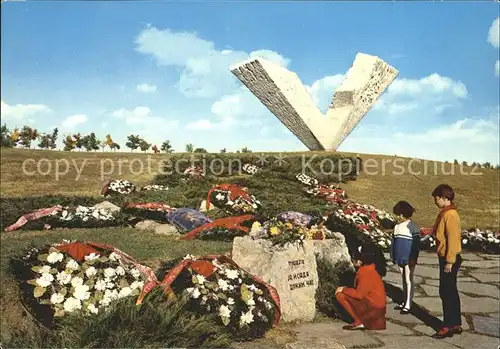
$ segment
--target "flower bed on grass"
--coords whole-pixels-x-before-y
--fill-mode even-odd
[[[11,266],[22,291],[22,298],[29,309],[42,324],[50,327],[55,319],[74,313],[89,315],[97,314],[107,309],[113,301],[127,297],[137,297],[141,295],[144,289],[149,289],[157,282],[152,270],[138,263],[131,257],[119,250],[111,246],[100,244],[63,241],[59,244],[44,246],[40,248],[32,248],[19,258],[13,259]]]
[[[251,339],[263,336],[273,325],[277,325],[280,317],[279,304],[279,298],[275,289],[267,284],[238,267],[232,260],[224,256],[209,256],[197,258],[188,254],[185,258],[168,271],[162,282],[162,286],[174,296],[186,295],[190,298],[189,309],[202,314],[216,313],[219,321],[229,330],[235,339]]]

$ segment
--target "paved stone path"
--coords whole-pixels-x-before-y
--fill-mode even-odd
[[[435,254],[422,251],[415,273],[415,296],[411,314],[403,315],[393,309],[395,301],[399,301],[402,297],[400,273],[397,267],[389,263],[387,276],[385,278],[388,297],[387,315],[387,329],[383,331],[346,331],[341,328],[346,324],[338,320],[284,326],[297,334],[297,342],[279,345],[267,339],[251,343],[236,345],[235,348],[256,348],[271,349],[284,348],[291,349],[314,348],[322,349],[367,348],[400,349],[422,349],[426,348],[439,349],[461,348],[466,349],[500,349],[500,256],[475,253],[462,253],[464,261],[458,276],[458,287],[461,299],[462,311],[463,333],[443,340],[437,340],[430,337],[440,325],[442,317],[442,307],[438,289],[439,281],[439,271]]]

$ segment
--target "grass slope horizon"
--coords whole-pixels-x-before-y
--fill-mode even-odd
[[[455,189],[456,201],[460,211],[463,229],[475,228],[499,230],[500,203],[500,171],[495,169],[403,157],[373,154],[361,154],[338,152],[321,151],[317,152],[256,152],[251,154],[265,154],[271,157],[283,154],[285,163],[287,158],[303,156],[305,162],[316,155],[328,155],[359,156],[363,161],[363,170],[356,180],[338,184],[345,189],[350,199],[363,204],[369,204],[381,209],[391,212],[394,204],[400,200],[407,200],[417,209],[413,219],[419,226],[432,226],[438,210],[434,205],[430,193],[438,184],[447,183]],[[140,186],[151,183],[161,170],[163,161],[167,160],[171,154],[158,154],[135,152],[89,152],[81,151],[69,152],[33,149],[13,149],[1,148],[1,183],[0,190],[2,199],[9,198],[36,197],[50,195],[83,196],[99,197],[103,183],[110,179],[127,179]],[[56,163],[59,163],[59,178],[56,179]],[[175,156],[191,154],[185,153],[174,153]],[[23,173],[23,162],[26,170],[31,173]],[[38,164],[41,173],[32,173],[37,171]],[[226,155],[241,155],[234,153],[226,153]],[[206,198],[201,196],[200,201]]]

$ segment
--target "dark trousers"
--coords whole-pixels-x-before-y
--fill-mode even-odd
[[[440,273],[439,294],[442,301],[444,319],[443,317],[443,325],[446,327],[451,327],[461,325],[461,308],[460,299],[457,287],[457,277],[458,271],[462,263],[462,259],[460,255],[456,255],[456,260],[452,267],[451,272],[447,273],[444,270],[446,262],[445,257],[439,257]]]

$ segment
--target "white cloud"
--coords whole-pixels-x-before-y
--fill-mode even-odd
[[[154,27],[149,27],[141,31],[135,41],[137,51],[143,54],[150,55],[154,57],[158,65],[169,67],[181,67],[181,74],[177,86],[180,92],[189,97],[210,98],[233,92],[240,85],[228,68],[233,64],[251,57],[263,57],[279,64],[287,65],[291,61],[270,50],[259,50],[248,53],[243,51],[225,50],[218,50],[213,42],[201,38],[194,32],[176,32],[169,29],[161,30]]]
[[[487,41],[496,48],[500,48],[500,17],[497,17],[492,23],[489,29],[488,34]]]
[[[46,114],[52,112],[50,108],[45,105],[41,104],[23,104],[9,105],[1,99],[1,115],[3,120],[16,121],[20,121],[38,114]]]
[[[216,122],[206,119],[202,119],[192,122],[186,124],[186,130],[196,131],[205,130],[203,131],[210,130],[222,130],[230,128],[236,121],[230,117],[225,117],[220,122]]]
[[[154,144],[163,142],[167,137],[167,135],[171,135],[171,131],[177,129],[179,125],[179,120],[162,117],[153,115],[152,110],[146,106],[138,106],[133,109],[122,109],[116,110],[110,113],[111,118],[106,125],[110,128],[108,132],[112,132],[115,124],[112,120],[113,118],[122,121],[124,125],[129,127],[124,129],[125,134],[122,134],[121,137],[117,137],[117,139],[122,139],[122,143],[125,144],[126,135],[131,133],[138,134]]]
[[[75,127],[82,124],[87,122],[88,120],[87,116],[83,114],[76,114],[68,117],[62,121],[61,125],[61,129],[70,131],[75,130]]]
[[[429,160],[448,161],[455,160],[473,162],[489,162],[495,164],[499,164],[499,128],[498,119],[470,119],[466,118],[447,124],[443,124],[434,128],[429,128],[421,132],[390,132],[387,127],[379,127],[368,132],[360,127],[342,144],[339,150],[343,151],[373,154],[394,154],[399,156],[412,157]]]
[[[335,89],[340,86],[340,85],[344,79],[344,74],[335,74],[337,75],[327,76],[321,79],[317,80],[310,86],[306,86],[306,89],[309,93],[317,105],[320,110],[325,114],[334,94]]]
[[[448,93],[453,95],[458,98],[466,98],[468,93],[465,85],[459,81],[457,82],[447,77],[443,77],[436,73],[434,73],[418,80],[410,79],[397,79],[388,87],[388,93],[394,95],[408,95],[439,94]]]
[[[157,86],[153,84],[141,83],[136,86],[136,90],[139,92],[144,93],[155,93],[157,90]]]
[[[495,64],[495,76],[498,76],[496,77],[500,76],[500,60],[497,60]]]

